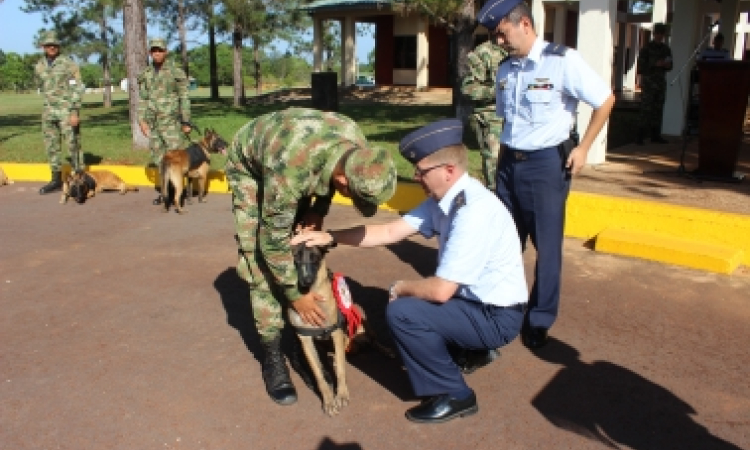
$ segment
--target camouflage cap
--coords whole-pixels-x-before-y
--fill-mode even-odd
[[[58,38],[57,33],[53,31],[44,32],[41,38],[41,45],[54,45],[59,46],[60,42]]]
[[[372,217],[377,211],[378,205],[389,200],[395,192],[396,186],[396,170],[395,165],[389,153],[383,148],[359,148],[349,155],[345,163],[344,172],[349,183],[349,187],[354,205],[364,217]]]
[[[154,48],[158,48],[166,50],[167,48],[166,42],[164,39],[160,38],[154,38],[149,41],[149,49]]]

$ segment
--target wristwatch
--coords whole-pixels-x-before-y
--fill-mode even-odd
[[[396,281],[390,286],[389,291],[389,301],[395,300],[397,298],[396,287],[396,283],[397,285],[398,281]]]

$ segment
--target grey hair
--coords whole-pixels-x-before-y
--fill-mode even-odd
[[[515,26],[518,26],[523,17],[527,17],[531,24],[532,28],[536,27],[535,26],[534,21],[530,8],[524,0],[517,5],[506,15],[505,19],[511,23]]]

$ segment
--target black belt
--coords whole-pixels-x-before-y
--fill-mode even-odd
[[[526,303],[517,303],[517,304],[505,306],[500,306],[492,305],[497,308],[502,309],[507,309],[515,311],[522,313],[526,313],[525,312],[527,305]]]
[[[509,155],[514,161],[525,161],[531,159],[544,159],[554,157],[559,155],[557,146],[552,147],[548,147],[537,150],[527,151],[517,149],[510,147],[506,147],[505,154]]]

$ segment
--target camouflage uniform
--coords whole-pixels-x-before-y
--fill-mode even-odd
[[[149,125],[150,131],[149,145],[152,155],[153,163],[159,168],[163,156],[166,151],[182,147],[182,139],[181,122],[190,122],[190,101],[188,93],[188,81],[185,72],[170,60],[166,60],[158,71],[152,64],[139,74],[138,78],[140,102],[138,108],[138,121],[144,121]],[[151,47],[165,47],[162,40],[152,40]]]
[[[53,174],[61,171],[62,167],[61,152],[61,137],[66,138],[73,168],[77,170],[83,169],[83,159],[80,149],[79,134],[80,126],[72,127],[69,122],[70,115],[78,115],[81,106],[82,84],[79,68],[68,56],[59,55],[51,61],[44,57],[35,65],[35,72],[39,85],[41,94],[44,96],[45,102],[42,118],[42,131],[50,168]],[[50,44],[59,45],[56,36],[52,33],[48,33],[43,41]]]
[[[281,300],[294,301],[300,298],[297,275],[289,242],[294,226],[305,213],[314,212],[322,216],[326,215],[335,192],[330,178],[340,159],[351,150],[356,150],[348,156],[345,171],[356,205],[358,197],[376,205],[390,199],[395,189],[396,168],[387,152],[370,149],[365,137],[357,125],[350,119],[340,114],[302,108],[291,108],[261,116],[243,126],[236,134],[228,151],[226,175],[233,194],[233,205],[239,249],[238,275],[249,283],[252,307],[258,331],[263,341],[268,342],[278,337],[285,323]],[[359,161],[357,167],[349,167],[356,154]]]
[[[665,75],[668,69],[656,66],[657,61],[672,57],[671,50],[665,43],[652,40],[641,49],[638,56],[638,67],[641,74],[641,100],[639,120],[639,126],[641,135],[646,133],[646,130],[651,130],[652,139],[660,134],[666,91],[666,79]]]
[[[495,177],[498,159],[501,152],[500,136],[502,132],[503,119],[497,116],[495,108],[495,83],[498,66],[507,54],[506,50],[490,41],[481,44],[468,54],[468,73],[462,81],[462,93],[475,101],[474,113],[469,117],[469,122],[476,135],[483,161],[483,173],[487,187],[494,191],[496,182]]]

